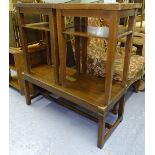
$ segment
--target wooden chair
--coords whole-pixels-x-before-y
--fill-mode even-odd
[[[9,52],[9,66],[10,76],[9,85],[18,90],[23,96],[24,94],[24,83],[22,73],[23,73],[25,69],[25,65],[24,59],[23,52],[21,48],[10,47]],[[46,44],[42,43],[43,44],[35,43],[36,44],[28,45],[28,51],[30,59],[31,67],[37,66],[37,65],[41,64],[46,63],[46,48],[47,48]],[[35,93],[31,85],[30,87],[29,85],[30,89],[30,93],[33,94]],[[14,73],[10,72],[13,71],[14,71]]]
[[[142,3],[142,7],[139,9],[138,14],[137,21],[138,19],[139,18],[140,18],[140,22],[139,27],[142,28],[143,26],[143,22],[145,18],[145,0],[129,0],[130,3]]]

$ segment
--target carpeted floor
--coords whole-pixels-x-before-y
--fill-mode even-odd
[[[116,129],[111,136],[106,142],[103,149],[97,149],[97,127],[96,123],[73,112],[46,99],[41,96],[38,97],[32,101],[34,103],[30,106],[25,105],[25,98],[19,94],[16,90],[10,88],[10,155],[144,155],[145,149],[144,151],[145,145],[144,143],[145,125],[144,119],[145,115],[145,93],[143,92],[137,93],[133,93],[129,90],[126,97],[127,99],[125,109],[124,119],[120,125]]]

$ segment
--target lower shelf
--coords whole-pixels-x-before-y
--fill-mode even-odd
[[[11,78],[9,82],[9,85],[18,90],[20,89],[18,82],[18,77],[16,76],[11,76]]]
[[[105,106],[105,89],[104,91],[105,85],[105,79],[103,78],[94,77],[87,74],[83,74],[77,75],[75,70],[73,69],[67,68],[67,86],[63,87],[59,85],[54,84],[53,71],[52,66],[46,65],[41,65],[43,66],[39,66],[32,68],[31,73],[32,74],[24,74],[24,79],[25,79],[38,86],[66,99],[70,101],[80,105],[97,113],[98,109],[98,108],[102,108],[103,110],[108,106]],[[116,102],[117,102],[120,97],[124,94],[125,90],[121,86],[121,85],[117,83],[113,83],[112,87],[111,100],[111,105]]]

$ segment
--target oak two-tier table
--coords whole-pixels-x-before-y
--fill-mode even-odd
[[[137,10],[142,5],[138,4],[100,4],[95,3],[91,4],[16,4],[19,13],[20,27],[22,38],[23,52],[25,53],[26,69],[24,73],[26,103],[30,106],[31,101],[28,84],[31,83],[40,87],[45,90],[58,96],[56,100],[60,103],[60,97],[64,101],[63,105],[67,105],[71,109],[72,105],[75,104],[95,114],[95,119],[98,123],[98,147],[102,148],[106,140],[111,134],[123,118],[124,104],[125,101],[124,96],[126,92],[126,84],[129,65],[130,57],[130,53],[132,45],[132,36]],[[45,64],[31,68],[29,66],[29,60],[27,56],[26,39],[26,28],[50,31],[51,42],[51,53],[53,62],[52,65]],[[95,38],[106,39],[108,42],[108,47],[105,78],[96,77],[88,74],[87,71],[87,46],[89,38]],[[115,58],[116,49],[118,38],[126,37],[125,51],[124,64],[123,79],[122,83],[113,82],[113,69]],[[67,58],[66,45],[67,39],[69,35],[73,36],[75,41],[75,53],[76,67],[73,68],[66,66],[66,56]],[[98,28],[91,30],[87,25],[89,17],[94,18],[103,18],[109,30],[108,35],[104,35],[104,33],[98,34]],[[24,13],[37,13],[49,15],[49,22],[46,23],[24,24]],[[117,119],[113,124],[108,124],[105,120],[106,115],[118,104]],[[74,17],[74,26],[69,28],[65,26],[65,20],[67,16]],[[125,18],[129,17],[128,27],[120,28],[119,23],[121,18]],[[70,102],[69,106],[66,102]]]

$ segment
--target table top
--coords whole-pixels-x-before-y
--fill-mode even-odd
[[[33,8],[48,9],[52,8],[55,9],[71,9],[82,10],[80,9],[85,10],[102,10],[100,9],[105,10],[128,10],[132,9],[141,8],[142,4],[140,3],[58,3],[60,4],[52,3],[38,3],[40,4],[34,3],[18,3],[14,4],[15,7],[22,8],[31,8],[35,7]]]

